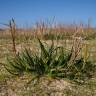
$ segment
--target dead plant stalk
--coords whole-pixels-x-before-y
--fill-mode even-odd
[[[12,38],[13,50],[13,51],[16,55],[16,41],[15,43],[16,35],[16,25],[14,19],[12,19],[11,21],[10,19],[9,25]]]

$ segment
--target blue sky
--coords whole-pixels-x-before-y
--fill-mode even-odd
[[[90,19],[91,17],[92,23],[95,27],[96,25],[96,0],[0,0],[0,22],[7,23],[12,17],[15,18],[16,22],[18,25],[27,24],[31,24],[39,20],[46,19],[52,19],[55,15],[55,21],[68,23],[72,23],[73,21],[77,22],[81,21],[87,23],[89,17]]]

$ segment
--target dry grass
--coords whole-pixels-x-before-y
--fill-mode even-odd
[[[74,62],[74,58],[78,55],[80,51],[79,48],[81,48],[82,45],[81,45],[80,41],[73,37],[81,37],[84,39],[91,37],[89,36],[94,36],[95,33],[96,35],[96,30],[90,26],[88,27],[87,25],[87,28],[84,24],[76,25],[72,24],[68,25],[60,24],[52,24],[54,25],[44,22],[39,22],[34,26],[36,27],[22,29],[16,28],[16,26],[14,20],[11,20],[10,23],[10,28],[9,26],[7,31],[6,29],[1,32],[0,33],[0,45],[3,45],[1,46],[0,47],[0,62],[3,63],[1,62],[5,63],[5,57],[8,56],[13,55],[13,53],[15,53],[21,50],[25,47],[31,47],[36,52],[35,47],[36,49],[38,45],[36,40],[35,39],[36,37],[40,37],[42,40],[50,45],[50,38],[52,39],[54,36],[54,41],[57,46],[61,45],[65,46],[67,50],[71,49],[72,45],[72,42],[75,41],[74,44],[75,48],[71,50],[77,52],[75,53],[74,53],[70,62]],[[6,95],[15,96],[13,95],[20,96],[50,96],[48,95],[53,96],[53,95],[62,96],[95,96],[96,92],[96,73],[92,78],[91,80],[87,80],[85,83],[85,85],[80,85],[73,83],[75,82],[71,82],[64,80],[67,82],[63,82],[63,80],[55,80],[51,80],[51,84],[49,78],[42,77],[39,83],[35,86],[33,84],[35,81],[28,85],[26,89],[26,87],[23,87],[31,80],[31,76],[28,76],[28,74],[23,77],[16,77],[14,78],[9,75],[5,70],[3,66],[1,66],[3,64],[0,64],[0,94],[2,96],[8,96]],[[95,50],[96,45],[95,40],[90,40],[92,41],[83,41],[82,44],[84,44],[82,52],[82,57],[84,57],[85,62],[87,61],[88,57],[90,57],[91,56],[91,60],[93,60],[93,57],[96,59],[95,55],[96,55]],[[64,86],[58,86],[63,84],[67,86],[64,90],[59,90],[61,88],[62,89],[61,87],[66,87]],[[89,50],[93,50],[92,52]],[[59,91],[57,93],[57,90]],[[96,63],[96,60],[93,61],[95,61]],[[94,55],[92,56],[90,55]],[[58,88],[56,89],[54,88]],[[66,40],[63,40],[64,39]],[[92,43],[93,42],[95,43]],[[2,95],[3,94],[5,95]]]

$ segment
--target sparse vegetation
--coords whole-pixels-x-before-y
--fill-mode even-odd
[[[67,52],[63,47],[57,47],[55,48],[53,40],[51,46],[46,48],[39,39],[38,39],[41,51],[40,49],[39,51],[41,52],[35,53],[33,54],[30,49],[25,49],[23,52],[19,53],[13,58],[8,59],[8,64],[4,66],[6,67],[4,68],[8,69],[6,70],[12,74],[17,75],[24,74],[24,72],[35,74],[35,75],[41,77],[39,76],[46,75],[55,78],[68,78],[73,80],[76,79],[80,79],[84,80],[84,78],[88,78],[92,77],[92,72],[93,74],[96,68],[96,66],[91,63],[90,61],[86,60],[86,58],[78,57],[80,49],[79,46],[75,46],[78,44],[73,45],[71,50]],[[78,43],[80,45],[79,43],[75,41],[75,43]]]
[[[8,29],[2,31],[0,38],[0,69],[0,89],[2,90],[4,84],[4,88],[8,91],[6,91],[7,93],[3,96],[6,96],[11,92],[17,96],[30,96],[34,95],[39,96],[47,96],[57,94],[57,96],[76,96],[77,94],[81,94],[78,96],[95,96],[96,90],[95,92],[96,86],[96,65],[95,57],[96,53],[92,53],[90,53],[94,51],[91,46],[92,42],[95,47],[95,29],[91,28],[89,34],[89,28],[82,26],[73,26],[57,25],[55,26],[49,25],[43,22],[44,23],[37,23],[36,27],[35,28],[23,29],[16,29],[16,25],[14,20],[12,19],[8,25]],[[21,88],[21,93],[17,90]],[[6,89],[11,89],[9,91]],[[92,55],[95,54],[92,58]],[[95,59],[93,60],[93,57],[94,57]],[[66,84],[66,88],[64,87]],[[81,90],[85,90],[84,92]],[[2,93],[1,90],[0,93]],[[94,41],[93,39],[94,36]],[[6,88],[5,87],[6,84]]]

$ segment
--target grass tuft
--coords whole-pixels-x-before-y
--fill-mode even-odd
[[[36,52],[34,55],[30,49],[26,49],[20,53],[19,53],[13,58],[8,58],[7,61],[7,65],[6,63],[5,67],[7,70],[9,72],[14,75],[20,75],[26,73],[26,72],[29,73],[35,74],[37,76],[46,76],[44,75],[54,78],[67,78],[73,80],[78,80],[76,79],[81,80],[79,79],[85,80],[86,78],[90,78],[92,77],[92,73],[94,73],[96,68],[96,66],[92,64],[93,63],[88,61],[88,59],[85,63],[84,58],[83,58],[79,56],[79,58],[76,57],[78,57],[76,52],[78,52],[78,50],[74,51],[72,50],[75,48],[71,47],[73,48],[69,51],[66,51],[62,46],[60,47],[55,47],[54,44],[53,40],[51,46],[46,48],[43,43],[42,43],[40,39],[38,39],[38,40],[40,47],[40,51],[38,55],[37,54]],[[74,53],[75,53],[74,59],[73,57],[72,57]],[[71,60],[71,64],[69,64],[70,62]]]

